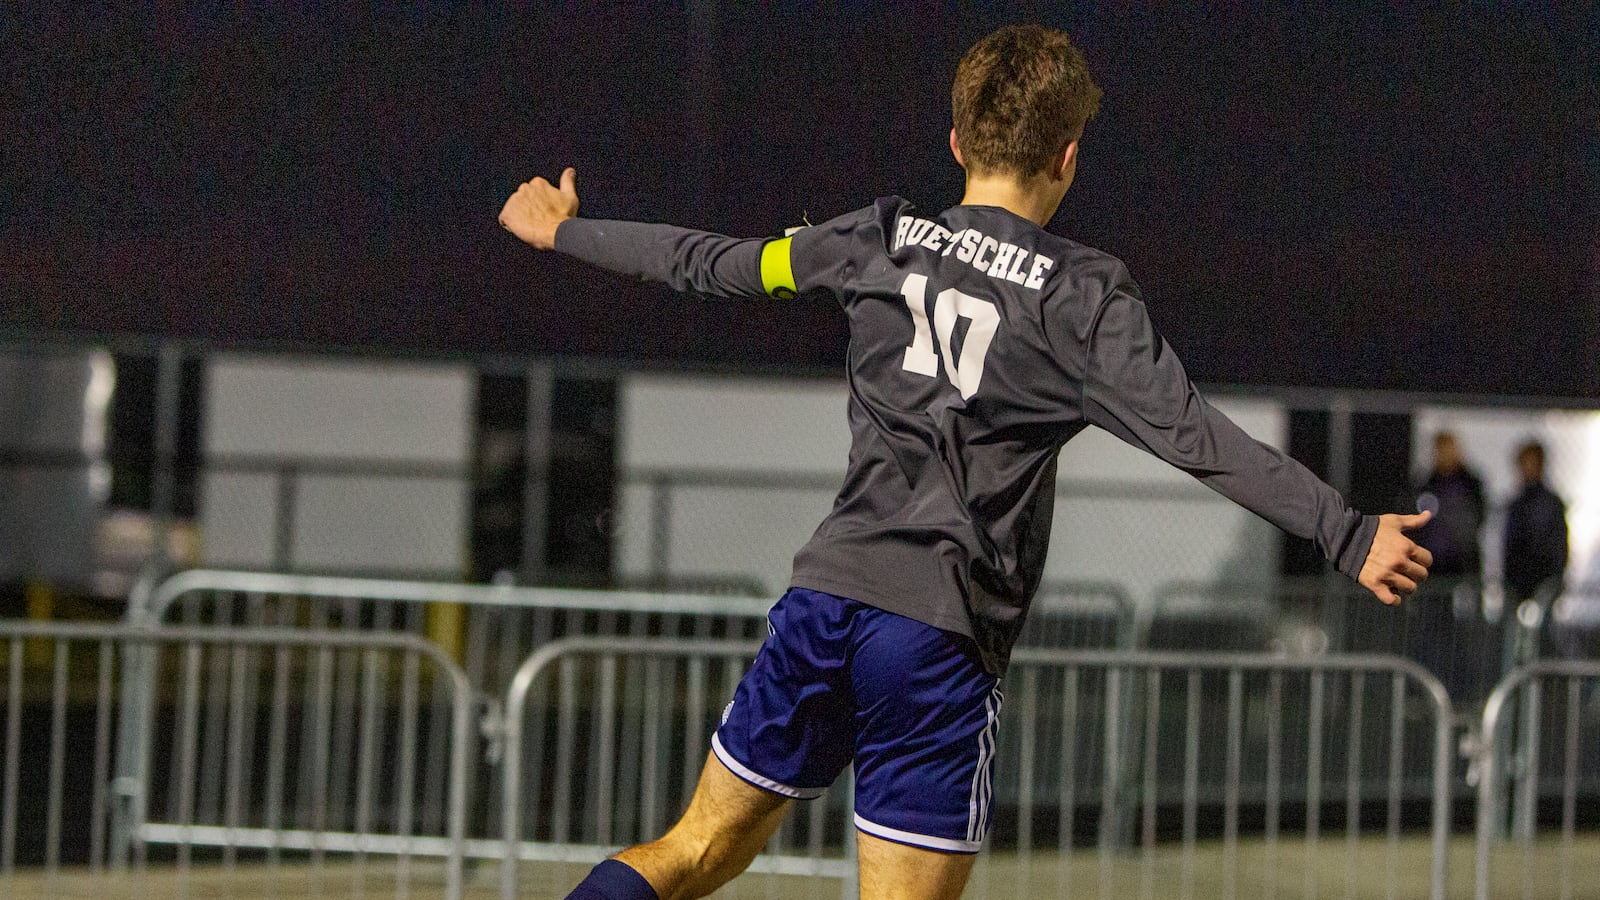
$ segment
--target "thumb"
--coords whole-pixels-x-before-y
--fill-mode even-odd
[[[1431,520],[1433,513],[1430,509],[1416,514],[1397,516],[1397,524],[1402,531],[1414,530],[1421,527]]]
[[[560,191],[565,194],[575,197],[576,193],[575,185],[576,179],[576,173],[574,167],[567,167],[562,173],[560,177]]]

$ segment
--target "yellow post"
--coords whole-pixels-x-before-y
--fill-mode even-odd
[[[427,610],[427,635],[429,640],[438,646],[453,659],[458,662],[464,662],[465,624],[465,605],[458,603],[438,603],[429,603]]]
[[[55,591],[49,583],[41,579],[31,579],[26,583],[25,596],[28,620],[33,621],[49,621],[53,619]],[[44,666],[50,663],[50,643],[42,639],[28,640],[25,658],[30,666]]]

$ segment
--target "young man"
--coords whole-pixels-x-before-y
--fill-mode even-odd
[[[573,169],[554,186],[536,177],[508,199],[499,221],[521,239],[620,273],[726,297],[831,294],[849,319],[850,463],[836,506],[795,559],[791,589],[770,613],[772,632],[726,712],[689,810],[665,837],[601,863],[571,896],[583,898],[703,897],[744,869],[796,800],[818,796],[847,764],[854,763],[861,895],[866,898],[958,897],[986,832],[1000,677],[1040,577],[1051,525],[1056,459],[1062,444],[1093,423],[1172,464],[1293,534],[1310,538],[1338,568],[1393,604],[1425,578],[1430,556],[1401,533],[1427,517],[1362,516],[1296,462],[1250,438],[1201,399],[1169,346],[1154,331],[1130,274],[1116,258],[1043,231],[1075,177],[1082,131],[1101,99],[1080,53],[1062,32],[1031,26],[1003,28],[972,47],[959,64],[953,92],[952,152],[967,174],[962,204],[931,216],[894,197],[776,240],[741,240],[669,226],[579,219]]]
[[[1546,453],[1544,446],[1536,441],[1528,441],[1519,447],[1515,460],[1522,486],[1507,508],[1503,536],[1503,581],[1507,602],[1516,603],[1544,594],[1552,598],[1560,594],[1569,552],[1565,504],[1545,483]]]

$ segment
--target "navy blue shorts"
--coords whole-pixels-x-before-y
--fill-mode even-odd
[[[751,784],[788,797],[807,799],[819,796],[853,760],[855,767],[855,823],[860,830],[887,840],[946,852],[977,853],[988,830],[997,721],[1002,701],[997,678],[984,670],[971,640],[849,599],[793,587],[768,614],[770,635],[739,685],[711,745],[725,767]]]

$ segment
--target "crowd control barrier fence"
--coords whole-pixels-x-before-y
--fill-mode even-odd
[[[997,778],[990,841],[974,874],[975,896],[991,896],[1317,896],[1331,859],[1342,865],[1345,890],[1379,872],[1409,896],[1445,897],[1450,820],[1451,728],[1448,699],[1437,680],[1408,660],[1360,656],[1311,658],[1022,649],[1013,658],[999,733]],[[612,848],[659,833],[673,804],[686,803],[719,710],[759,643],[581,638],[554,642],[529,658],[514,678],[506,700],[504,795],[523,799],[503,807],[502,898],[516,897],[524,865],[541,860],[598,861]],[[847,778],[827,795],[795,811],[756,866],[756,871],[841,878],[847,896],[853,884]],[[524,712],[539,685],[559,711],[552,726],[531,727]],[[1408,808],[1405,772],[1428,769],[1427,806]],[[625,698],[634,681],[649,693],[637,707]],[[1129,851],[1119,833],[1135,828],[1138,848]],[[582,690],[591,706],[580,710],[575,697]]]
[[[708,741],[721,711],[761,644],[754,641],[624,640],[574,637],[548,645],[527,659],[514,678],[507,694],[503,796],[522,800],[502,806],[501,898],[517,898],[525,863],[597,862],[618,847],[659,837],[687,804],[709,753]],[[839,879],[843,898],[855,896],[854,830],[850,816],[850,782],[847,774],[820,798],[798,806],[747,871],[780,876]],[[528,718],[528,708],[552,702],[559,712],[543,721]],[[580,684],[588,702],[587,711],[577,704]]]
[[[184,625],[292,627],[334,631],[347,634],[404,633],[432,641],[457,660],[473,690],[486,698],[484,721],[492,732],[507,683],[521,660],[553,640],[572,635],[604,635],[638,640],[654,636],[737,639],[765,636],[765,615],[771,601],[741,597],[616,591],[595,591],[190,569],[140,591],[130,601],[129,620],[154,628]],[[497,747],[488,743],[466,759],[470,835],[488,841],[499,818],[500,793],[490,789]],[[358,724],[350,714],[357,682],[347,664],[336,672],[332,739],[338,747],[352,746]],[[156,725],[148,716],[132,715],[122,719],[123,740],[134,744]],[[445,744],[435,735],[422,749],[428,772],[443,771]],[[438,693],[420,697],[429,719],[444,716],[446,697]],[[219,791],[220,770],[201,772],[203,790]],[[473,856],[490,856],[498,852],[498,842],[469,844]],[[222,698],[206,696],[205,714],[215,716]],[[128,677],[131,692],[146,690],[148,678]],[[119,769],[120,778],[139,780],[141,773]],[[139,696],[128,696],[129,709],[143,709]],[[537,719],[547,713],[542,705],[531,714]]]
[[[1134,897],[1263,896],[1351,892],[1377,871],[1413,895],[1442,899],[1446,889],[1452,752],[1449,700],[1438,681],[1410,661],[1370,656],[1281,657],[1256,654],[1124,653],[1028,650],[1017,652],[1004,682],[1009,695],[1001,718],[997,777],[1012,790],[997,789],[990,844],[974,875],[977,895]],[[1426,791],[1405,785],[1417,770],[1426,772]],[[1342,867],[1341,884],[1325,885],[1327,870]],[[1428,800],[1421,809],[1410,799],[1419,793]],[[1420,853],[1412,834],[1427,835]]]
[[[254,895],[385,895],[463,897],[468,757],[473,747],[473,696],[464,672],[434,645],[410,635],[266,629],[170,627],[155,631],[127,625],[0,622],[0,672],[5,672],[3,763],[0,773],[0,893],[7,897],[213,895],[243,890]],[[444,696],[444,717],[427,716],[419,697],[435,690]],[[429,768],[423,749],[436,733],[446,750],[437,766]],[[155,727],[114,735],[113,722],[135,717]],[[356,680],[352,700],[343,706],[336,698],[346,669]],[[347,716],[354,725],[348,743],[340,744],[334,716]],[[130,693],[129,672],[140,682]]]
[[[766,602],[738,598],[505,588],[202,571],[182,573],[147,592],[124,625],[1,622],[0,871],[8,897],[52,896],[78,874],[131,872],[193,884],[213,871],[270,880],[288,892],[458,897],[496,891],[495,879],[471,878],[473,861],[497,863],[499,890],[575,883],[583,868],[619,847],[659,835],[688,802],[720,713],[765,635]],[[1123,647],[1132,617],[1116,591],[1084,586],[1042,602],[1004,680],[989,842],[974,873],[974,896],[1445,896],[1453,788],[1460,785],[1447,689],[1418,664],[1392,656],[1140,651]],[[1460,841],[1457,863],[1473,862],[1477,896],[1582,897],[1600,854],[1593,801],[1600,788],[1600,663],[1546,662],[1520,667],[1498,686],[1484,712],[1482,739],[1463,743],[1478,807],[1475,855]],[[820,800],[799,806],[754,865],[756,892],[781,897],[815,894],[817,878],[854,891],[854,840],[849,772]],[[440,604],[457,605],[454,648],[437,617]],[[1108,650],[1050,647],[1055,641],[1106,642]]]
[[[142,585],[130,602],[129,620],[143,624],[289,626],[336,630],[402,631],[429,637],[455,651],[474,686],[499,695],[525,656],[554,639],[572,636],[609,636],[643,638],[758,639],[764,635],[764,615],[776,599],[701,593],[563,589],[280,574],[199,569],[179,573],[156,585]],[[1021,645],[1050,648],[1133,648],[1138,635],[1134,602],[1118,585],[1099,582],[1047,582],[1037,592]]]
[[[414,581],[204,570],[191,570],[157,583],[143,583],[130,599],[128,622],[135,627],[165,631],[177,627],[313,629],[350,635],[399,633],[428,638],[459,662],[472,690],[483,698],[484,733],[497,735],[498,702],[517,663],[540,647],[566,636],[598,635],[628,638],[753,639],[763,635],[769,600],[716,595],[479,586]],[[1132,604],[1115,586],[1063,584],[1043,589],[1031,639],[1045,645],[1120,646],[1131,638]],[[500,816],[500,794],[490,788],[499,746],[491,738],[465,757],[470,858],[497,854],[498,842],[488,841]],[[134,748],[149,742],[166,723],[153,714],[156,676],[140,653],[123,657],[118,704],[127,713],[116,717],[117,745]],[[329,676],[329,738],[336,753],[355,746],[359,739],[357,709],[362,680],[352,657],[338,658]],[[227,706],[220,661],[212,659],[194,713],[201,728],[224,719]],[[142,767],[132,753],[115,755],[113,778],[124,792],[148,794],[158,773]],[[418,748],[423,771],[436,780],[446,770],[448,740],[435,728]],[[211,764],[197,772],[196,794],[212,798],[226,792],[226,769]],[[424,721],[443,721],[450,699],[437,688],[419,695],[417,715]],[[426,825],[438,823],[443,793],[431,782],[418,811]],[[302,820],[314,814],[315,795],[303,790],[289,799],[285,815]],[[536,725],[555,713],[554,708],[537,702],[527,716]],[[640,685],[634,680],[628,702],[638,704]]]
[[[1494,690],[1485,705],[1474,767],[1478,792],[1475,876],[1477,898],[1594,896],[1600,885],[1595,876],[1600,860],[1600,811],[1594,800],[1600,789],[1600,661],[1550,661],[1538,661],[1512,671]]]

